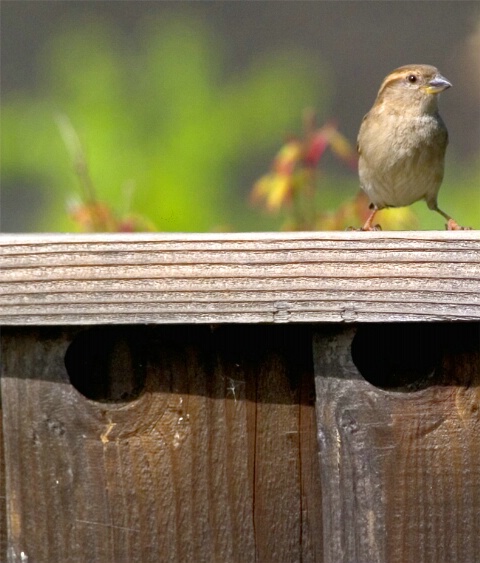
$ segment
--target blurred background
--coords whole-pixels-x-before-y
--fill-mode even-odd
[[[393,69],[407,63],[433,63],[454,85],[440,99],[441,113],[451,133],[444,180],[438,204],[462,224],[480,228],[480,5],[478,1],[408,2],[281,2],[49,1],[1,0],[1,230],[11,232],[101,230],[215,231],[273,230],[291,228],[344,228],[342,221],[359,220],[352,211],[359,184],[351,156],[362,117],[372,105],[382,79]],[[443,219],[420,202],[391,222],[394,228],[443,229]],[[303,176],[305,138],[318,140],[316,159]],[[309,193],[301,205],[316,212],[312,220],[296,219],[299,192],[304,189]]]

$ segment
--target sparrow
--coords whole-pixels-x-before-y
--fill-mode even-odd
[[[380,225],[373,225],[373,219],[378,210],[389,207],[404,207],[424,198],[428,207],[442,215],[447,221],[447,230],[463,229],[454,219],[437,206],[437,195],[443,179],[445,154],[448,142],[448,131],[438,111],[438,95],[453,85],[433,66],[420,64],[412,64],[397,68],[384,79],[372,108],[364,117],[360,127],[357,143],[360,186],[370,199],[372,211],[361,231],[380,230]]]

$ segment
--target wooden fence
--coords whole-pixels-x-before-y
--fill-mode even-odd
[[[0,457],[0,561],[31,563],[238,563],[316,562],[333,563],[474,563],[480,561],[480,232],[234,234],[50,235],[3,235],[0,239],[0,322],[2,326],[2,448]]]

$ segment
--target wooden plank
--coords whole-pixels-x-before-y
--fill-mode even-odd
[[[2,411],[0,408],[0,554],[7,554],[7,530],[6,507],[6,494],[5,471],[4,446],[3,433],[3,422]]]
[[[129,327],[97,327],[92,340],[83,340],[85,332],[72,327],[9,328],[2,331],[3,355],[2,391],[4,414],[8,520],[8,552],[10,561],[34,561],[38,563],[92,561],[99,563],[214,561],[250,562],[255,561],[321,561],[322,546],[317,523],[321,521],[320,490],[316,442],[310,331],[307,327],[175,327]],[[79,368],[74,380],[83,373],[83,396],[70,382],[64,360],[67,351],[69,371]],[[102,361],[90,344],[97,339],[106,344],[106,361]],[[145,384],[139,397],[128,396],[136,381]],[[102,376],[110,381],[104,386],[93,385],[93,380]]]
[[[355,328],[343,329],[339,326],[318,330],[314,346],[317,400],[317,418],[320,449],[325,546],[325,563],[381,562],[458,563],[477,561],[480,547],[480,324],[450,324],[437,327],[439,359],[434,372],[394,390],[375,387],[361,375],[352,360],[351,349]],[[388,343],[378,337],[366,354],[372,355]],[[385,360],[382,368],[397,370],[406,364],[403,358],[398,358],[389,366]],[[377,370],[376,359],[371,357],[372,365]],[[369,339],[361,338],[364,346]],[[372,330],[364,326],[357,330]]]
[[[430,232],[190,234],[40,235],[0,235],[0,323],[14,325],[174,323],[262,323],[469,320],[480,320],[480,231],[443,232]]]
[[[267,345],[268,355],[258,363],[260,370],[256,376],[257,381],[255,451],[255,523],[261,523],[261,531],[257,527],[255,532],[262,534],[262,540],[258,546],[256,560],[289,563],[293,561],[322,561],[323,547],[321,529],[321,502],[316,431],[314,416],[314,392],[312,367],[311,328],[294,330],[282,330],[274,344]],[[282,350],[295,350],[295,354],[287,358]],[[273,334],[265,329],[264,337],[271,339]],[[272,472],[272,459],[276,468]]]

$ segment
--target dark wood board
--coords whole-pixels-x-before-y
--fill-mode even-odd
[[[402,563],[472,563],[480,561],[480,324],[448,324],[442,325],[402,325],[360,326],[358,332],[337,326],[317,331],[314,347],[318,430],[320,450],[325,548],[325,563],[377,562]],[[431,356],[419,371],[414,344],[419,339],[421,348]],[[356,350],[363,376],[352,360],[352,349]],[[383,370],[382,387],[371,384]],[[406,347],[403,341],[408,341],[413,331],[414,338]],[[388,357],[381,357],[385,347],[389,350]],[[354,342],[362,330],[360,344]]]
[[[97,327],[88,339],[84,329],[55,327],[8,328],[2,331],[3,357],[2,384],[8,526],[8,552],[11,561],[75,563],[187,562],[322,561],[320,472],[316,442],[311,332],[307,327],[202,326],[136,327]],[[106,369],[107,386],[93,385],[99,366]],[[94,342],[104,343],[106,359],[102,357]],[[70,384],[70,372],[77,387]]]

